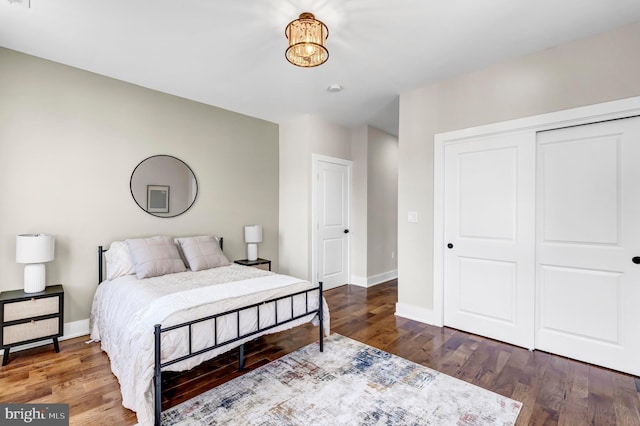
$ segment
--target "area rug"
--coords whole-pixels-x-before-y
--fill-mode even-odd
[[[305,425],[513,425],[521,408],[521,403],[337,334],[332,334],[325,342],[324,352],[319,352],[318,343],[309,345],[163,412],[162,425],[257,425],[264,426]]]

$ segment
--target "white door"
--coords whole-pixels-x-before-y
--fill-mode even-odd
[[[534,342],[534,261],[533,250],[535,243],[535,132],[524,133],[478,139],[462,143],[449,144],[445,148],[445,168],[444,233],[446,246],[444,256],[444,324],[449,326],[532,349]]]
[[[350,170],[350,162],[342,161],[337,158],[334,162],[328,159],[316,161],[317,176],[316,189],[316,268],[318,280],[323,282],[324,289],[334,288],[349,283],[349,230]]]
[[[536,322],[536,348],[640,376],[640,264],[633,263],[632,258],[640,255],[640,118],[638,117],[538,133],[538,198]]]

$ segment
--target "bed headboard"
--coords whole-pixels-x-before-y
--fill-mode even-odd
[[[109,250],[102,247],[104,246],[100,245],[98,247],[98,284],[99,284],[103,281],[105,264],[104,261],[104,253],[108,251]],[[221,250],[223,250],[223,237],[218,237],[218,239],[219,245]]]

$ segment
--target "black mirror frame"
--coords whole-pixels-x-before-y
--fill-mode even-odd
[[[179,216],[183,214],[189,210],[194,204],[196,200],[199,191],[199,187],[197,179],[195,174],[189,165],[180,159],[174,156],[163,154],[157,154],[146,158],[139,162],[132,172],[130,179],[130,191],[131,195],[138,207],[146,213],[155,217],[162,218],[171,218]],[[133,178],[137,169],[141,166],[144,162],[156,157],[166,157],[174,159],[178,161],[184,165],[191,173],[195,182],[195,193],[192,202],[184,210],[177,214],[173,215],[160,215],[150,212],[141,205],[136,198],[133,191]]]

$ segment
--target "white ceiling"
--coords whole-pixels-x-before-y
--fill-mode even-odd
[[[640,21],[640,0],[418,0],[30,0],[30,9],[23,6],[28,0],[0,0],[0,46],[5,47],[142,86],[278,123],[300,114],[314,114],[334,123],[350,127],[369,124],[397,135],[398,95],[407,90],[634,22]],[[305,11],[312,12],[329,27],[328,47],[330,54],[329,62],[317,68],[303,69],[290,64],[283,58],[287,42],[283,32],[287,23]],[[335,83],[345,86],[343,92],[331,93],[325,89]]]

